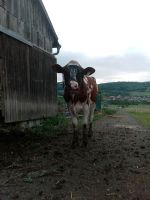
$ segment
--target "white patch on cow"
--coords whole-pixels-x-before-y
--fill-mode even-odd
[[[77,128],[78,124],[78,120],[76,116],[72,116],[72,122],[75,128]]]
[[[73,65],[80,66],[80,64],[76,61],[73,60],[71,61],[66,65],[70,66],[68,65]]]
[[[77,128],[78,124],[78,118],[77,120],[78,114],[82,109],[83,111],[83,104],[82,104],[79,102],[75,103],[77,104],[70,104],[72,103],[68,104],[68,108],[70,112],[72,120],[72,122],[75,128]]]
[[[86,76],[84,76],[84,80],[83,78],[85,84],[87,85],[88,84],[88,80]]]
[[[68,109],[71,115],[72,120],[72,124],[73,124],[76,129],[78,125],[78,123],[77,114],[75,110],[74,105],[70,103],[68,103]]]
[[[90,109],[89,122],[92,123],[94,116],[94,111],[96,107],[96,104],[94,103],[92,104],[90,104]]]
[[[84,104],[83,107],[83,116],[84,114],[83,119],[83,124],[84,124],[88,125],[89,117],[90,110],[89,109],[89,105],[88,104]]]
[[[83,104],[79,102],[78,102],[71,107],[73,107],[73,111],[76,115],[81,111],[83,110]]]
[[[93,90],[93,85],[89,85],[88,82],[88,80],[86,76],[84,76],[84,83],[86,84],[87,88],[87,92],[88,94],[92,92],[91,91]]]
[[[92,90],[92,89],[88,87],[87,93],[90,94]]]
[[[82,104],[79,102],[77,102],[74,106],[77,114],[78,113],[83,109],[83,108]]]
[[[83,111],[83,124],[88,125],[88,123],[92,123],[94,115],[94,111],[96,106],[95,103],[90,102],[90,104],[77,102],[74,106],[72,103],[69,107],[69,108],[71,115],[73,125],[76,127],[78,126],[78,122],[77,117],[79,112],[82,111]]]
[[[76,81],[70,81],[70,87],[74,90],[78,89],[79,85]]]
[[[91,90],[93,90],[93,85],[90,85]]]

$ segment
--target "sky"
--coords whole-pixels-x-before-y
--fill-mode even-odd
[[[42,0],[59,39],[61,46],[60,53],[56,56],[57,60],[57,63],[63,66],[71,60],[77,60],[83,68],[88,67],[94,67],[96,71],[94,75],[98,83],[114,82],[121,81],[137,81],[141,82],[146,81],[150,81],[150,14],[149,7],[150,3],[149,0]],[[62,77],[59,74],[58,81],[62,81]]]

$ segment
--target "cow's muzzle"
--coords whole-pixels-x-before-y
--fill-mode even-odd
[[[79,84],[75,81],[70,81],[70,88],[73,90],[78,90],[79,88]]]

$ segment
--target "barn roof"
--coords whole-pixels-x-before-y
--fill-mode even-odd
[[[36,45],[43,50],[49,53],[49,48],[45,48],[44,50],[42,44],[41,46],[36,43],[33,42],[35,41],[28,39],[30,38],[25,37],[23,32],[23,28],[21,27],[19,31],[18,31],[17,25],[18,21],[20,22],[14,14],[13,19],[10,23],[9,19],[10,20],[11,17],[9,15],[10,12],[5,8],[3,8],[0,13],[0,19],[3,15],[4,16],[0,22],[0,32],[4,33],[26,44],[32,46],[36,46]],[[46,28],[47,28],[49,33],[50,33],[52,37],[51,43],[51,47],[48,42],[49,47],[55,48],[58,50],[52,55],[56,55],[58,54],[61,47],[61,46],[58,41],[58,38],[51,21],[46,10],[42,1],[43,0],[36,0],[36,1],[38,4],[42,14],[47,25]],[[12,8],[13,8],[16,12],[17,9],[15,10],[14,7],[13,7],[9,5],[9,9]],[[8,26],[9,22],[11,25],[13,27],[9,28]],[[34,38],[34,34],[33,32],[32,38]],[[3,6],[8,6],[7,4]],[[19,32],[21,30],[22,31],[21,33]],[[0,6],[1,8],[1,4],[0,2]],[[39,36],[42,37],[42,35]],[[13,21],[14,19],[14,22],[12,22]],[[13,2],[14,4],[14,1]]]
[[[48,14],[42,1],[43,0],[39,0],[39,2],[44,12],[46,17],[51,29],[53,32],[55,40],[54,45],[53,43],[54,47],[53,45],[54,48],[58,48],[58,52],[61,47],[61,45],[59,44],[57,35],[52,24]]]

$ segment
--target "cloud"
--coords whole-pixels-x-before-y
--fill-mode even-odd
[[[96,70],[95,75],[94,75],[97,80],[98,83],[108,82],[121,81],[150,81],[150,60],[145,56],[143,54],[137,53],[126,54],[122,56],[118,56],[100,57],[90,57],[82,53],[78,53],[62,51],[58,56],[57,54],[57,62],[61,65],[63,66],[71,60],[77,60],[84,68],[90,66],[95,68]],[[60,75],[58,77],[58,81],[59,81],[63,80],[62,79]]]

